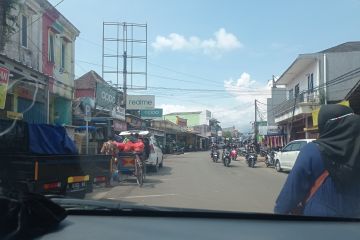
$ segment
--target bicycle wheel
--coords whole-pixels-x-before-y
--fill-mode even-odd
[[[138,185],[141,187],[143,184],[143,179],[144,181],[143,176],[144,178],[143,174],[143,170],[142,165],[140,161],[136,160],[135,169],[135,174],[137,181]]]
[[[146,178],[146,174],[147,170],[146,171],[147,168],[145,162],[142,162],[143,172],[143,182]]]

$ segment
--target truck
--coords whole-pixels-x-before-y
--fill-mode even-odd
[[[85,197],[85,194],[92,191],[93,187],[98,184],[109,184],[112,170],[112,156],[108,155],[98,154],[93,155],[79,154],[78,153],[74,143],[68,136],[64,127],[45,124],[32,124],[21,121],[4,120],[0,120],[0,187],[11,188],[15,187],[24,191],[53,195],[60,195],[79,198]]]

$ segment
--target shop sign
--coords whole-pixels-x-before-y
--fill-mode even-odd
[[[155,105],[155,96],[153,95],[127,95],[126,104],[126,109],[131,110],[137,110],[150,109],[154,109]]]
[[[161,119],[163,115],[163,109],[157,108],[153,108],[155,109],[150,109],[140,110],[140,116],[145,119],[159,119],[159,118]]]
[[[4,109],[5,107],[7,93],[7,89],[9,80],[9,71],[7,68],[1,67],[0,68],[0,109]]]
[[[267,135],[278,135],[283,133],[281,128],[278,126],[268,126],[267,129]]]
[[[21,113],[9,111],[7,111],[7,118],[16,120],[20,120],[23,119],[23,114]]]
[[[121,120],[125,120],[125,109],[118,106],[117,106],[112,110],[111,115],[113,118]]]
[[[257,126],[267,126],[267,121],[257,121],[256,124],[257,122]]]
[[[176,117],[176,125],[183,127],[186,127],[187,125],[187,119],[181,118],[177,116]]]
[[[127,126],[126,122],[118,121],[119,120],[114,120],[113,123],[113,127],[115,131],[125,131],[127,130]]]
[[[112,111],[114,107],[118,104],[118,91],[110,86],[110,85],[102,83],[97,83],[96,86],[96,98],[95,103],[96,101],[96,106],[98,106],[104,109]]]

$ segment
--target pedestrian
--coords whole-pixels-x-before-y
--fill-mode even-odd
[[[287,179],[276,201],[274,212],[278,214],[301,214],[311,216],[355,217],[360,217],[360,116],[353,113],[352,108],[340,105],[331,104],[321,106],[318,119],[319,139],[306,145],[301,149],[294,166]]]

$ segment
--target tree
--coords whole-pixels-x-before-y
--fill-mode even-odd
[[[226,138],[232,138],[232,133],[230,131],[226,131],[224,132],[223,133],[223,137]]]
[[[18,0],[1,0],[0,3],[0,53],[4,50],[6,42],[8,41],[11,34],[16,30],[14,26],[14,24],[17,20],[17,16],[12,15],[11,12],[12,9],[15,9],[18,4]]]

